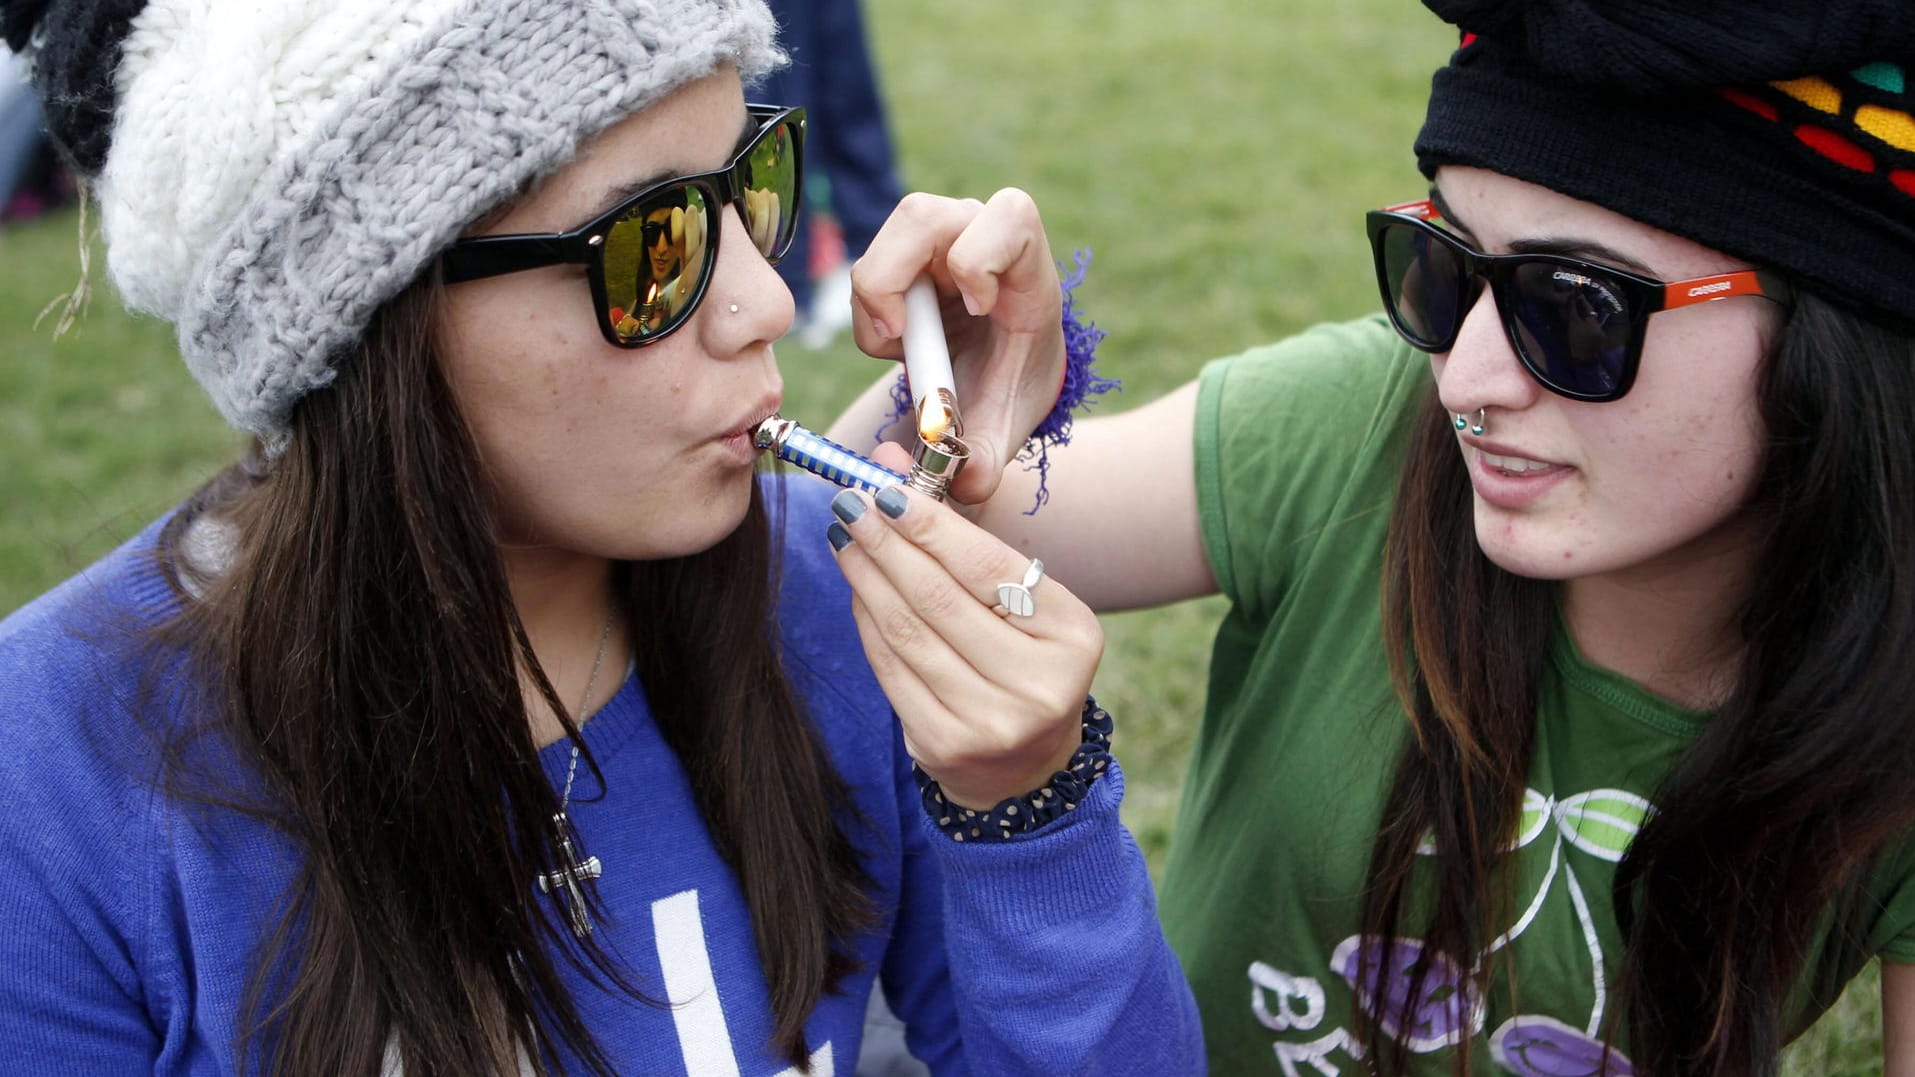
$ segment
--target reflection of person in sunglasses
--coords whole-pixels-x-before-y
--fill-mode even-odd
[[[642,239],[649,276],[640,293],[646,298],[639,308],[637,318],[647,329],[655,329],[664,322],[668,315],[675,314],[689,297],[695,281],[682,271],[688,263],[685,249],[686,197],[681,191],[663,197],[657,206],[647,212],[642,225]]]
[[[1537,355],[1552,356],[1551,373],[1575,385],[1605,392],[1616,388],[1615,370],[1620,366],[1614,349],[1618,333],[1627,331],[1618,325],[1617,301],[1599,281],[1557,271],[1543,288],[1547,300],[1517,304],[1511,315],[1518,338],[1526,342]]]
[[[649,213],[642,228],[653,281],[669,282],[677,277],[682,259],[684,214],[682,194],[677,200],[681,204],[663,206]]]
[[[879,975],[919,1054],[939,1073],[1189,1073],[1202,1066],[1194,1002],[1157,925],[1144,861],[1122,826],[1104,716],[1085,698],[1102,642],[1092,612],[1017,552],[936,503],[890,491],[858,529],[871,571],[903,574],[891,595],[864,579],[856,609],[824,539],[834,490],[809,476],[757,475],[749,431],[781,404],[773,342],[792,324],[792,299],[773,269],[797,206],[803,115],[746,105],[741,85],[779,61],[771,16],[757,0],[539,3],[288,0],[265,6],[154,3],[102,38],[96,21],[8,6],[9,45],[31,47],[53,127],[101,199],[115,278],[131,304],[177,321],[187,361],[229,419],[256,439],[244,458],[119,551],[0,627],[0,707],[13,734],[0,776],[0,1056],[97,1072],[437,1073],[850,1073]],[[1058,376],[1059,280],[1028,197],[979,204],[923,196],[890,227],[896,269],[1002,289],[1007,299],[955,343]],[[643,340],[618,332],[636,274],[673,286],[671,327]],[[1001,579],[1026,579],[1036,611],[1014,624],[990,612]],[[663,203],[643,259],[628,233],[608,266],[609,229]],[[905,640],[882,634],[913,619],[932,626]],[[197,58],[218,53],[222,77],[205,79]],[[896,515],[898,542],[869,533]]]
[[[1591,5],[1427,0],[1472,29],[1436,79],[1416,151],[1436,204],[1408,203],[1368,219],[1387,313],[1433,354],[1421,356],[1381,317],[1326,327],[1207,366],[1198,381],[1133,412],[1076,423],[1068,446],[1050,449],[1046,509],[1026,517],[1038,474],[968,471],[980,523],[1050,566],[1098,609],[1136,608],[1220,591],[1228,600],[1163,885],[1163,916],[1199,997],[1213,1073],[1742,1075],[1779,1072],[1778,1046],[1810,1025],[1852,975],[1879,956],[1887,1050],[1862,1068],[1915,1074],[1915,573],[1915,93],[1915,7],[1872,3]],[[958,372],[972,402],[1056,391],[989,366]],[[856,447],[887,411],[878,386],[832,429]],[[993,412],[974,403],[966,423],[989,430]]]

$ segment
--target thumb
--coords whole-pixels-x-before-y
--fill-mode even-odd
[[[901,445],[895,442],[886,441],[881,443],[871,452],[870,457],[874,462],[901,474],[908,474],[912,466],[911,453]]]
[[[995,493],[1004,467],[1004,461],[992,438],[967,436],[965,443],[971,455],[948,491],[948,499],[967,505],[981,504]],[[883,442],[869,454],[873,461],[901,474],[908,474],[913,465],[910,451],[896,442]]]
[[[979,504],[989,499],[997,490],[1006,461],[998,445],[998,438],[988,436],[966,437],[965,442],[970,451],[970,456],[963,470],[952,483],[949,492],[951,499],[967,504]]]

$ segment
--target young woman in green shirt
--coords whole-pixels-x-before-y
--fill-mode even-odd
[[[1026,517],[1037,476],[1010,468],[976,517],[1100,610],[1148,606],[1221,591],[1231,599],[1164,885],[1162,913],[1204,1010],[1212,1070],[1228,1073],[1774,1074],[1780,1051],[1872,956],[1884,959],[1885,1071],[1915,1075],[1915,410],[1915,21],[1906,5],[1844,0],[1815,5],[1639,3],[1599,15],[1585,5],[1425,0],[1464,33],[1434,88],[1416,150],[1430,199],[1368,214],[1385,314],[1213,363],[1195,383],[1132,412],[1078,424],[1069,447],[1052,450],[1046,510]],[[970,416],[1017,392],[1010,369],[961,371]],[[880,352],[902,313],[877,303],[859,311],[860,343]],[[833,431],[846,442],[874,428],[876,388]],[[975,467],[960,497],[985,499],[993,472]]]

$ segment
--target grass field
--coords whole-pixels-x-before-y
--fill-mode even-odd
[[[1126,385],[1105,407],[1132,407],[1192,377],[1205,359],[1375,305],[1359,215],[1367,208],[1416,196],[1424,187],[1409,154],[1429,76],[1454,40],[1421,6],[1405,0],[1317,0],[1313,3],[971,0],[954,4],[869,2],[872,39],[908,184],[921,189],[980,197],[1011,183],[1035,194],[1058,252],[1089,246],[1097,257],[1080,305],[1107,332],[1101,365]],[[79,278],[75,218],[69,213],[0,232],[0,614],[17,606],[132,533],[221,463],[238,444],[184,372],[167,326],[124,314],[95,262],[96,301],[79,331],[57,341],[30,326],[40,309]],[[1222,609],[1215,601],[1108,618],[1109,648],[1098,694],[1120,717],[1119,747],[1132,781],[1127,817],[1154,864],[1160,863],[1193,726],[1201,706],[1209,634]],[[1861,1075],[1879,1070],[1878,1016],[1872,973],[1790,1053],[1791,1074]],[[819,428],[878,371],[842,339],[834,350],[780,350],[789,389],[786,413]]]

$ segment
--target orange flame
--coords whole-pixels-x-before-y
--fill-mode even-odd
[[[927,400],[920,414],[919,431],[921,439],[927,442],[936,442],[942,440],[945,434],[951,430],[955,423],[955,415],[942,403],[932,400]]]

